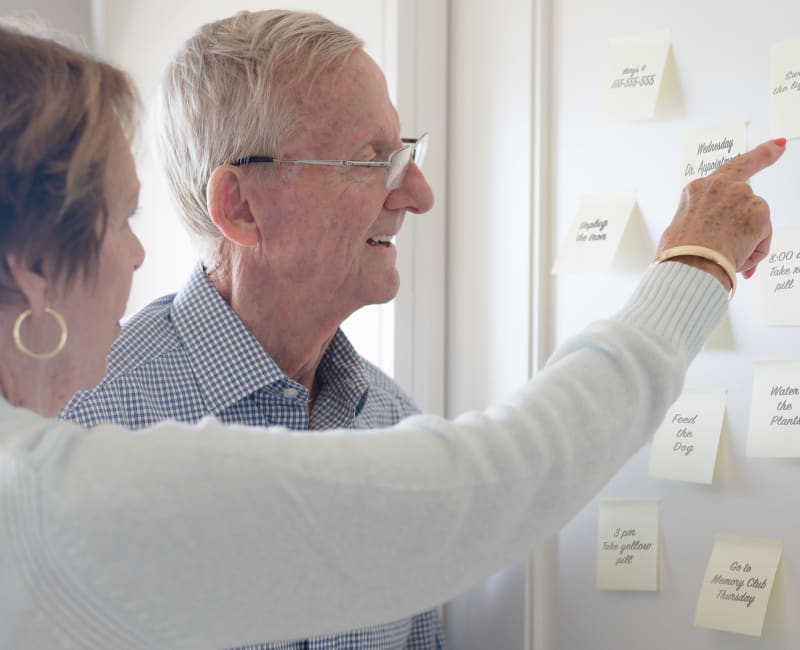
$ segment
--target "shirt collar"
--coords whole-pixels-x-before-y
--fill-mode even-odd
[[[192,367],[200,390],[210,413],[219,413],[253,392],[268,386],[284,382],[287,378],[214,287],[201,265],[197,265],[183,289],[176,296],[171,308],[171,317],[177,332],[187,351],[188,362]]]
[[[183,289],[176,295],[171,308],[171,317],[178,335],[187,351],[188,363],[192,366],[199,390],[210,413],[218,414],[252,393],[265,388],[279,390],[291,381],[281,370],[214,287],[202,266],[198,264]],[[342,331],[338,329],[321,360],[318,372],[321,393],[352,405],[356,415],[363,409],[369,384],[365,363]]]
[[[364,406],[369,386],[369,382],[365,362],[356,351],[342,330],[338,329],[321,360],[318,372],[318,379],[320,386],[320,393],[324,395],[335,395],[339,401],[350,404],[353,413],[356,417]]]

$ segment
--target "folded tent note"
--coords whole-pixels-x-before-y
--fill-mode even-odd
[[[754,320],[762,325],[773,326],[800,326],[800,271],[800,226],[779,226],[774,228],[769,254],[759,265],[755,276],[756,288],[754,304]]]
[[[670,50],[670,35],[668,31],[663,31],[622,38],[612,39],[609,44],[609,51],[605,75],[599,101],[598,116],[601,122],[624,121],[639,121],[651,119],[654,115]]]
[[[739,122],[711,127],[688,129],[685,135],[685,149],[683,173],[683,182],[688,182],[693,179],[706,176],[716,170],[722,165],[747,151],[747,122]]]
[[[771,49],[770,98],[770,132],[775,137],[795,138],[800,137],[800,38],[775,44]]]
[[[761,637],[766,612],[782,550],[782,541],[723,536],[717,536],[700,591],[695,619],[695,626]]]
[[[658,501],[650,499],[637,500],[628,499],[624,500],[605,500],[600,502],[598,522],[597,563],[597,589],[616,590],[655,591],[658,587],[658,547],[659,525]]]
[[[725,409],[725,391],[720,389],[685,391],[669,409],[665,418],[653,437],[649,468],[650,477],[711,484],[715,468]]]
[[[636,195],[632,193],[602,193],[588,195],[584,197],[562,245],[553,268],[553,273],[593,271],[606,271],[610,269],[636,206]]]
[[[746,454],[751,457],[772,457],[795,458],[800,457],[800,362],[795,361],[756,362],[754,376]]]

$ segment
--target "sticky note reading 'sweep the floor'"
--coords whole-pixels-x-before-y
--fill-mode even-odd
[[[770,130],[773,137],[800,138],[800,38],[779,43],[773,46],[771,51],[770,102]]]

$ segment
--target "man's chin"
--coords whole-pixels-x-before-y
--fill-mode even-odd
[[[376,291],[372,300],[368,304],[385,304],[393,300],[398,294],[400,286],[398,277],[397,281],[386,287]]]

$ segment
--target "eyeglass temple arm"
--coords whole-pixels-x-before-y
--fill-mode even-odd
[[[251,156],[239,159],[229,163],[234,166],[241,166],[252,163],[274,163],[276,159],[270,156]]]
[[[270,156],[250,156],[232,162],[231,165],[236,166],[240,166],[252,163],[258,163],[291,162],[307,164],[349,166],[380,167],[385,167],[389,165],[384,162],[377,162],[338,160],[313,160],[297,159],[293,160],[287,159],[281,159]],[[405,144],[416,144],[421,138],[401,138],[401,142]]]

